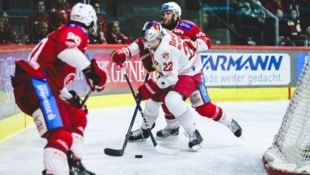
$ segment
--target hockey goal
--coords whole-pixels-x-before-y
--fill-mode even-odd
[[[301,75],[297,83],[295,91],[291,100],[290,101],[285,113],[281,126],[278,132],[274,137],[273,143],[269,149],[267,149],[263,155],[263,161],[267,170],[270,175],[299,175],[310,174],[310,59],[309,57],[304,67]]]

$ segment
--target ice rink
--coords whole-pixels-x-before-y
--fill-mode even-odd
[[[224,109],[228,115],[237,120],[243,129],[243,139],[237,138],[224,126],[208,119],[201,117],[193,110],[198,128],[204,139],[204,148],[198,152],[191,152],[188,148],[188,139],[183,133],[183,129],[180,130],[180,135],[176,138],[172,140],[158,140],[158,144],[170,148],[178,149],[181,151],[176,155],[165,155],[160,153],[155,150],[150,139],[143,142],[129,142],[123,156],[119,157],[111,157],[104,154],[103,149],[107,147],[117,149],[121,149],[135,106],[96,109],[90,111],[88,117],[89,121],[85,136],[85,156],[83,161],[85,166],[98,175],[267,175],[261,160],[263,152],[271,145],[274,136],[278,131],[288,104],[287,100],[279,101],[249,102],[220,102],[216,103]],[[14,135],[7,138],[0,142],[0,175],[39,175],[43,169],[43,148],[45,141],[39,137],[35,127],[32,126]],[[162,113],[156,123],[156,127],[152,130],[154,135],[166,125]],[[142,122],[140,113],[138,113],[133,129],[136,129]],[[141,154],[144,158],[135,158],[135,154]]]

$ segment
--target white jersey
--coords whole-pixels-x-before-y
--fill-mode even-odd
[[[169,32],[163,36],[161,42],[157,48],[154,53],[154,63],[157,67],[161,75],[156,81],[159,88],[163,89],[171,86],[175,84],[178,80],[178,75],[195,75],[201,72],[202,64],[195,52],[194,43],[188,43],[193,41],[189,40],[183,40],[174,33]]]

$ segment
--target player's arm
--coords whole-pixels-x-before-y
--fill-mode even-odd
[[[87,45],[87,38],[83,38],[78,32],[68,32],[66,33],[60,37],[60,41],[62,41],[63,48],[61,52],[59,53],[57,57],[64,62],[73,67],[74,67],[85,74],[87,82],[90,87],[93,91],[95,90],[100,91],[104,89],[106,82],[107,77],[105,72],[102,70],[94,59],[90,61],[88,59],[85,55],[80,48],[85,48]],[[85,42],[86,39],[86,44]]]
[[[170,54],[170,58],[166,58],[170,61],[165,61],[161,67],[163,67],[163,70],[158,70],[162,72],[161,73],[160,77],[159,77],[154,81],[151,79],[149,80],[138,88],[138,97],[139,97],[143,100],[147,99],[151,97],[159,91],[162,90],[166,89],[173,86],[178,80],[178,68],[177,70],[178,65],[178,61],[177,60],[178,56],[176,53],[173,57],[176,59],[171,59],[172,54]],[[157,53],[156,52],[154,56],[163,54],[163,52],[159,52],[159,54]],[[169,49],[164,51],[165,52],[170,52]],[[163,63],[159,63],[157,64],[161,64]]]
[[[144,46],[143,39],[144,38],[140,37],[126,47],[112,51],[111,55],[112,57],[112,61],[119,65],[123,64],[126,60],[128,60],[133,56],[139,54],[139,52],[144,50]]]

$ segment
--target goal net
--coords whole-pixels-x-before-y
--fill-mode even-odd
[[[263,161],[269,174],[272,175],[281,175],[310,174],[310,60],[309,55],[307,60],[296,86],[296,89],[291,100],[290,101],[285,113],[281,126],[278,132],[274,137],[273,142],[271,146],[263,155]]]

